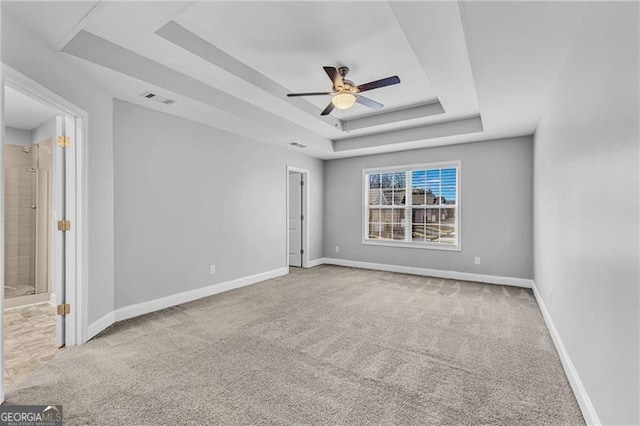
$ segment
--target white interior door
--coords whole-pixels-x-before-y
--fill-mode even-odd
[[[65,155],[64,148],[58,143],[59,139],[65,136],[65,118],[59,115],[56,119],[56,130],[55,137],[52,143],[53,169],[53,212],[51,220],[54,222],[51,225],[54,231],[53,236],[53,293],[52,297],[56,305],[64,304],[64,245],[65,241],[64,232],[58,231],[58,221],[65,219],[64,189],[65,169]],[[56,344],[59,348],[64,345],[64,315],[56,315]]]
[[[76,118],[68,115],[64,119],[64,130],[68,145],[64,149],[64,188],[65,217],[71,224],[70,229],[64,232],[64,254],[63,258],[64,264],[64,290],[62,294],[64,303],[70,306],[70,311],[63,318],[63,324],[64,332],[62,336],[62,343],[66,346],[76,345],[76,331],[75,327],[78,309],[78,305],[75,292],[77,275],[76,263],[77,253],[77,239],[79,224],[77,213],[77,184],[76,180],[77,174],[77,143],[79,138],[76,133],[79,128],[76,124]]]
[[[289,218],[288,222],[289,232],[289,266],[293,266],[302,267],[302,223],[303,219],[302,214],[302,192],[303,188],[302,173],[290,172],[289,175]]]
[[[73,293],[68,294],[67,289],[72,287],[75,276],[72,262],[74,258],[75,218],[75,197],[67,196],[66,187],[75,188],[75,118],[67,116],[57,116],[56,121],[56,132],[53,144],[53,205],[52,226],[54,230],[53,271],[53,297],[56,305],[71,304],[69,298]],[[71,324],[68,314],[58,314],[56,318],[56,343],[60,348],[67,343],[67,329]],[[62,232],[59,227],[59,221],[70,221],[70,227]]]

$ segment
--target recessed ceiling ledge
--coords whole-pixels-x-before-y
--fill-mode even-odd
[[[456,120],[386,132],[337,140],[333,140],[333,147],[335,152],[346,151],[373,147],[425,140],[449,136],[480,132],[484,130],[480,115],[477,115]]]
[[[445,111],[439,100],[403,108],[391,110],[369,115],[363,117],[346,120],[340,120],[343,129],[355,130],[404,121],[409,120],[427,117],[444,113]]]

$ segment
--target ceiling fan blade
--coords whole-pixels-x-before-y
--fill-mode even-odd
[[[380,103],[363,96],[357,94],[355,95],[356,99],[356,102],[375,110],[379,110],[379,109],[383,108],[383,104]]]
[[[383,79],[374,81],[357,86],[358,92],[363,92],[369,90],[380,88],[392,85],[399,84],[400,80],[398,76],[393,76]]]
[[[324,66],[323,68],[333,83],[333,87],[335,88],[340,87],[343,85],[342,78],[339,73],[335,67],[328,66]]]
[[[332,112],[335,107],[333,103],[331,101],[326,108],[322,111],[321,115],[324,116],[324,115],[328,115]]]
[[[310,96],[329,95],[331,95],[331,92],[309,92],[307,93],[289,93],[288,92],[287,97],[291,97]]]

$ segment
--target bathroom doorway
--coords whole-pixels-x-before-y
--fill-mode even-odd
[[[0,400],[4,400],[5,391],[47,362],[63,347],[82,343],[81,326],[83,299],[80,280],[86,261],[83,227],[84,195],[81,149],[87,114],[62,98],[2,63],[4,81],[0,86],[0,124],[2,139],[0,146],[2,171],[0,205],[3,221],[0,245],[3,268],[3,290],[0,294],[0,306],[2,310],[2,343],[4,351],[0,351],[0,360],[4,373],[0,385]]]
[[[5,85],[3,160],[4,180],[4,357],[4,378],[8,389],[57,354],[59,346],[56,337],[56,313],[53,269],[55,242],[53,212],[54,206],[54,147],[57,125],[61,112]]]

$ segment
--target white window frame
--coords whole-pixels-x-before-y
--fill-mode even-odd
[[[462,163],[459,159],[455,161],[437,162],[418,164],[383,167],[362,169],[362,244],[370,245],[400,247],[441,250],[450,251],[462,251],[461,190],[461,177]],[[379,173],[402,172],[407,172],[405,206],[408,210],[412,210],[412,198],[411,194],[412,180],[412,172],[416,170],[435,169],[442,169],[445,168],[457,168],[456,191],[456,202],[455,207],[456,211],[457,239],[457,244],[450,244],[416,241],[411,241],[407,239],[411,237],[411,232],[405,232],[406,237],[405,241],[381,240],[369,239],[369,199],[368,182],[367,175]],[[412,215],[405,215],[405,220],[411,220]],[[411,229],[411,223],[408,228]]]

